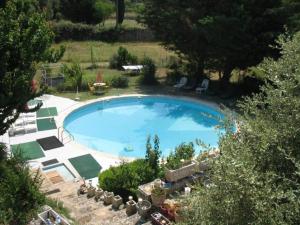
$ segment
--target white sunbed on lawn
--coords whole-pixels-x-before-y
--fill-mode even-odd
[[[187,84],[188,80],[186,77],[182,77],[178,83],[174,85],[174,88],[178,88],[179,89],[183,87]]]
[[[196,93],[197,93],[201,94],[203,91],[207,91],[207,90],[209,86],[209,80],[208,79],[204,79],[199,87],[196,88]]]

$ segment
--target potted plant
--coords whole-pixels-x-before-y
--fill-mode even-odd
[[[165,177],[167,181],[174,182],[191,175],[195,173],[196,167],[196,163],[192,160],[195,151],[192,143],[186,144],[184,143],[176,147],[174,154],[172,151],[171,153],[167,158],[167,162],[165,166]]]
[[[140,199],[139,200],[137,204],[137,207],[138,213],[141,217],[143,219],[147,217],[149,212],[151,208],[151,203],[149,201]]]
[[[163,187],[155,186],[154,187],[151,191],[151,196],[152,204],[157,207],[160,207],[158,206],[162,205],[166,198],[166,193]]]
[[[137,211],[137,203],[133,200],[132,196],[129,196],[129,201],[126,202],[126,213],[129,217],[130,216],[136,213]]]

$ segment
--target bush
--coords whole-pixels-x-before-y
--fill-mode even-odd
[[[117,88],[123,88],[128,87],[129,80],[128,79],[126,76],[118,75],[119,76],[115,76],[111,79],[110,84],[112,87]]]
[[[82,81],[81,88],[82,91],[89,91],[89,85],[88,85],[89,83],[92,84],[95,82],[95,78],[89,77],[84,77]]]
[[[71,66],[69,66],[65,64],[62,65],[61,70],[60,72],[64,75],[66,79],[64,84],[64,88],[67,90],[76,90],[78,86],[79,91],[80,90],[81,90],[82,79],[83,73],[79,63],[72,62]]]
[[[141,77],[141,83],[147,85],[153,85],[157,84],[157,81],[155,76],[156,72],[156,67],[154,62],[151,58],[147,57],[145,57],[142,62],[143,67]]]
[[[119,47],[117,54],[114,54],[110,60],[109,64],[110,68],[114,69],[118,69],[121,70],[123,65],[137,64],[138,60],[139,59],[135,56],[129,53],[127,49],[121,46],[122,47]]]
[[[118,27],[118,30],[112,27],[106,28],[108,27],[103,27],[96,25],[90,25],[82,23],[73,23],[70,21],[63,20],[56,22],[52,22],[52,27],[55,34],[55,41],[58,42],[65,40],[77,40],[75,41],[91,40],[109,42],[113,42],[120,41],[124,42],[133,41],[151,41],[155,40],[153,34],[150,30],[141,28],[128,28]]]
[[[112,167],[107,170],[103,171],[99,176],[99,185],[102,189],[107,191],[111,191],[119,195],[124,199],[128,199],[128,196],[132,195],[132,196],[136,197],[137,190],[139,185],[150,182],[155,178],[154,171],[150,167],[148,163],[143,159],[139,159],[129,163],[124,163],[116,167]]]
[[[171,152],[167,159],[166,167],[170,169],[177,169],[181,167],[183,162],[182,161],[182,160],[187,161],[191,160],[194,156],[195,152],[193,143],[191,142],[187,144],[185,143],[180,144],[179,146],[175,148],[175,153]]]

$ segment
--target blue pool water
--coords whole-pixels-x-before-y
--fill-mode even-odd
[[[64,122],[64,126],[74,137],[76,141],[90,148],[119,156],[136,157],[144,157],[146,149],[146,140],[148,135],[154,136],[156,133],[160,139],[160,148],[162,151],[162,155],[166,156],[178,145],[183,142],[195,141],[195,139],[199,139],[212,146],[218,146],[219,133],[222,131],[216,129],[224,115],[214,109],[207,106],[190,101],[166,97],[147,96],[142,98],[136,97],[130,97],[113,99],[108,101],[102,101],[87,105],[76,110],[67,116]],[[197,151],[200,151],[198,146]]]

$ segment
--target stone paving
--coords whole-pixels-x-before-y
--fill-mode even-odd
[[[86,225],[138,225],[140,224],[149,225],[152,223],[150,221],[142,222],[138,213],[131,216],[127,216],[124,206],[121,206],[119,210],[112,209],[111,205],[105,206],[102,201],[96,202],[94,198],[87,198],[86,194],[77,196],[77,191],[80,186],[80,182],[63,182],[56,184],[52,184],[49,188],[49,184],[47,181],[47,190],[59,188],[62,191],[48,195],[48,197],[59,200],[59,201],[63,202],[65,207],[69,209],[71,217],[75,219],[79,224]]]

